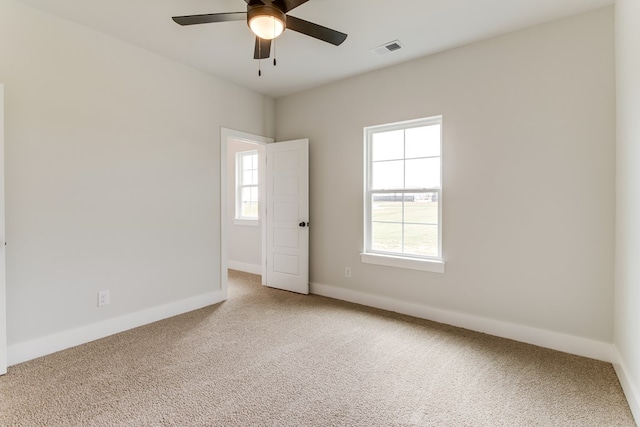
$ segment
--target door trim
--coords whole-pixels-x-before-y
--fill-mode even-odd
[[[227,273],[228,265],[228,250],[227,245],[228,235],[228,182],[227,177],[228,169],[227,164],[228,144],[230,140],[237,140],[262,145],[274,142],[274,139],[271,138],[222,127],[221,126],[220,141],[220,219],[220,276],[221,290],[226,301],[228,294],[228,277]],[[260,205],[261,226],[262,232],[262,275],[263,285],[266,278],[266,225],[264,220],[266,205],[263,201]],[[265,165],[261,163],[262,171]]]

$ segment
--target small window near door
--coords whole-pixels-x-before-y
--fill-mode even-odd
[[[258,159],[258,150],[254,150],[236,153],[236,220],[242,220],[257,221],[259,218],[259,214]]]

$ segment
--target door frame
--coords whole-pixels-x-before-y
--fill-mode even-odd
[[[227,163],[228,145],[231,139],[265,146],[270,143],[274,142],[273,138],[266,137],[227,128],[221,127],[220,138],[220,193],[221,197],[220,208],[220,239],[221,243],[220,250],[220,278],[221,288],[225,301],[228,297],[228,220],[228,167]],[[266,206],[263,193],[267,192],[262,190],[261,195],[263,199],[260,205],[260,223],[262,238],[262,257],[261,261],[262,279],[262,285],[266,284]],[[265,155],[260,166],[261,170],[265,171],[266,148]],[[266,183],[262,183],[259,188],[264,188]]]

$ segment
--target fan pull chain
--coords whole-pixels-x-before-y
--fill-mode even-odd
[[[258,75],[260,78],[262,74],[261,71],[261,57],[262,59],[261,51],[261,47],[262,45],[261,40],[258,39],[258,56],[259,64]]]
[[[273,65],[275,66],[277,65],[276,56],[276,42],[274,38],[273,43],[274,57],[273,61]]]
[[[273,43],[274,57],[273,61],[273,65],[275,66],[277,65],[276,56],[276,41],[275,37],[272,41]],[[275,19],[273,20],[274,26],[274,34],[275,32]]]

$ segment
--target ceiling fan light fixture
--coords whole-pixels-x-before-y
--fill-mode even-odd
[[[269,40],[274,39],[280,35],[285,29],[286,15],[281,11],[273,7],[265,6],[263,7],[255,7],[249,10],[247,18],[248,25],[253,33],[258,37],[265,40]]]

